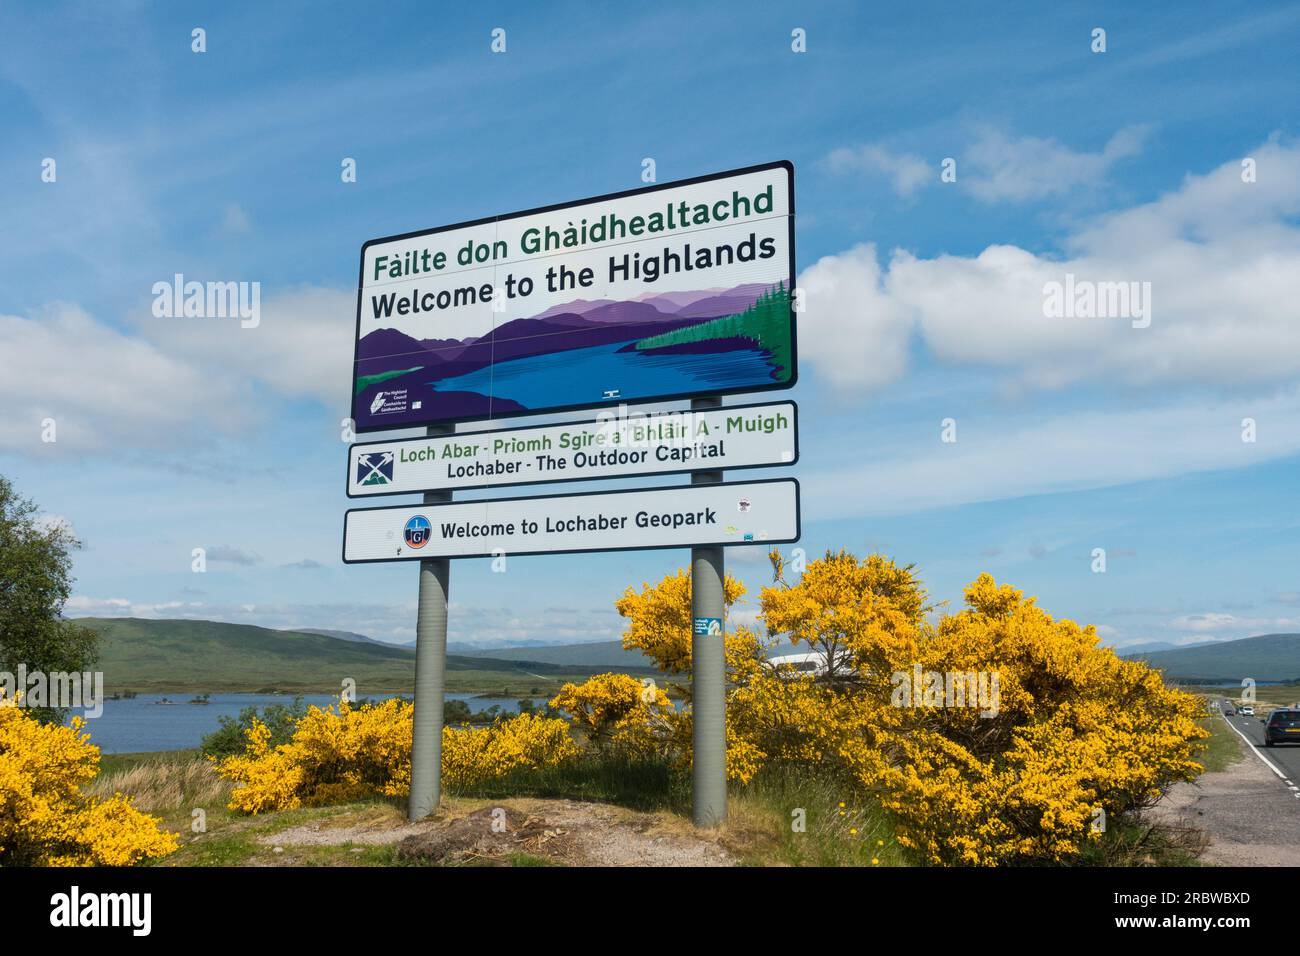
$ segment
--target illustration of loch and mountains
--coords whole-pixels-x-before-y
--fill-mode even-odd
[[[462,339],[416,339],[390,327],[370,331],[358,343],[353,410],[358,427],[400,427],[405,423],[516,414],[550,408],[623,402],[694,393],[755,389],[790,381],[793,366],[790,297],[784,282],[773,285],[754,283],[723,289],[648,294],[633,300],[578,300],[552,307],[537,316],[507,321],[483,337]]]

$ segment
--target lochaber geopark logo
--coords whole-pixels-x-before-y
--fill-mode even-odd
[[[390,451],[359,454],[357,461],[356,483],[362,486],[387,485],[393,481],[394,454]]]
[[[414,515],[406,523],[404,529],[404,539],[407,546],[413,550],[419,550],[427,544],[431,535],[431,524],[428,518],[422,515]]]

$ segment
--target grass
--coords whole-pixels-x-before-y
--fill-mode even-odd
[[[1108,827],[1101,839],[1084,845],[1079,865],[1099,867],[1198,866],[1200,853],[1205,849],[1206,839],[1201,830],[1164,825],[1154,825],[1133,821],[1122,821]]]
[[[1203,749],[1197,759],[1205,768],[1206,772],[1221,772],[1241,759],[1243,755],[1234,731],[1220,718],[1216,716],[1203,719],[1200,724],[1210,731],[1210,737],[1203,741]]]
[[[115,793],[130,793],[137,809],[149,812],[173,810],[184,806],[204,808],[214,804],[224,804],[228,798],[231,785],[219,777],[211,763],[199,756],[198,751],[189,750],[155,754],[115,755],[119,758],[130,756],[133,760],[111,760],[106,768],[102,760],[99,775],[90,788],[91,793],[107,798]]]
[[[673,772],[663,760],[633,761],[585,756],[560,766],[533,771],[517,771],[461,795],[474,798],[505,799],[513,797],[559,798],[611,803],[640,811],[668,810],[672,812],[690,814],[689,782],[683,775]]]
[[[745,788],[734,789],[728,800],[728,844],[745,865],[760,866],[778,865],[836,867],[908,866],[918,864],[913,854],[896,842],[894,824],[877,804],[844,783],[792,769],[763,771]]]

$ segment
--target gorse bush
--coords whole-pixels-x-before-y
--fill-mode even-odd
[[[140,812],[121,794],[102,797],[90,795],[83,790],[98,774],[100,750],[88,742],[89,735],[81,732],[82,721],[75,717],[70,726],[42,723],[13,700],[0,700],[0,865],[77,866],[81,865],[122,866],[164,856],[178,848],[176,835],[160,828],[158,819]]]
[[[1198,699],[1166,686],[1158,673],[1099,646],[1095,629],[1055,620],[1019,591],[982,574],[965,592],[965,609],[928,624],[927,596],[910,569],[875,555],[861,561],[844,551],[810,563],[796,585],[786,584],[779,554],[773,553],[776,582],[761,593],[762,618],[770,639],[779,635],[818,652],[826,664],[817,674],[799,674],[766,664],[762,640],[743,626],[728,634],[728,775],[743,784],[765,767],[809,768],[857,782],[897,818],[899,843],[935,863],[976,864],[1074,860],[1097,833],[1099,811],[1120,822],[1155,800],[1170,784],[1196,776],[1198,741],[1207,734],[1197,723]],[[690,596],[679,575],[625,597],[619,608],[630,620],[625,642],[680,670],[690,663],[679,654],[682,638],[664,605]],[[993,699],[966,701],[937,686],[942,675],[980,675],[982,689],[997,688]],[[689,755],[689,713],[680,715],[675,745]],[[911,675],[926,676],[916,687]]]
[[[536,770],[558,766],[577,756],[579,749],[570,735],[566,720],[532,714],[522,714],[501,720],[491,726],[458,729],[444,728],[442,763],[444,781],[449,788],[464,790],[507,775],[519,769]]]
[[[396,698],[354,707],[345,698],[331,708],[309,707],[288,742],[272,746],[269,728],[257,719],[245,734],[245,752],[214,761],[221,775],[235,783],[229,805],[231,809],[251,813],[356,800],[378,796],[398,797],[408,794],[410,785],[413,704]],[[449,788],[468,787],[523,767],[550,767],[578,753],[564,720],[526,714],[499,720],[489,727],[468,729],[443,728],[443,778]]]
[[[581,685],[566,683],[548,705],[553,709],[570,715],[573,726],[582,732],[592,747],[602,754],[617,754],[626,758],[644,758],[662,753],[671,739],[672,706],[666,693],[651,682],[645,684],[630,675],[609,673],[591,677]]]

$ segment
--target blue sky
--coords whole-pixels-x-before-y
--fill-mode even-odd
[[[809,299],[799,330],[804,549],[879,550],[918,566],[936,599],[959,603],[962,587],[984,569],[1036,595],[1051,612],[1098,625],[1115,644],[1231,638],[1300,627],[1300,304],[1300,144],[1297,138],[1299,6],[1062,4],[989,7],[835,4],[478,5],[471,11],[396,2],[322,9],[310,4],[8,4],[0,13],[0,367],[0,471],[83,538],[70,613],[202,617],[278,626],[341,627],[396,641],[413,637],[416,568],[341,565],[347,400],[358,252],[366,239],[639,186],[642,158],[653,157],[661,182],[782,158],[795,162],[799,277]],[[452,568],[452,641],[593,640],[618,636],[615,596],[686,563],[686,551],[513,559],[504,575],[475,560]],[[154,319],[151,286],[174,276],[262,283],[263,322],[254,330],[223,319]],[[1151,321],[1045,317],[1042,286],[1065,277],[1151,283]],[[731,568],[756,590],[767,579],[761,555],[731,552]],[[208,548],[208,572],[191,572],[193,547]],[[207,30],[207,53],[191,52],[192,28]],[[357,160],[357,182],[340,181],[342,158]],[[791,51],[792,29],[807,30],[807,53]],[[58,422],[58,442],[40,441],[44,418]],[[506,53],[489,50],[495,27],[506,29]],[[940,182],[944,159],[956,159],[956,182]],[[44,158],[57,160],[57,181],[41,181]],[[1093,573],[1093,549],[1106,548],[1106,573]],[[940,441],[945,418],[955,419],[957,441]],[[1096,27],[1106,30],[1106,52],[1091,51]],[[1242,419],[1255,420],[1256,441],[1242,441]]]

